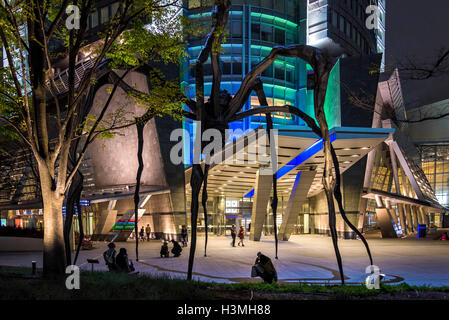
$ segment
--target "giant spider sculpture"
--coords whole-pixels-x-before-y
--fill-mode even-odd
[[[328,205],[330,229],[342,284],[344,284],[344,276],[341,257],[337,242],[335,198],[342,218],[363,242],[369,257],[371,266],[373,262],[369,247],[364,237],[346,216],[342,203],[342,197],[340,189],[340,172],[338,160],[334,149],[330,141],[329,130],[324,111],[324,105],[329,75],[336,61],[325,52],[311,46],[303,45],[278,46],[273,48],[269,55],[259,63],[245,76],[239,89],[233,97],[225,91],[220,91],[221,73],[219,62],[220,54],[219,50],[223,39],[223,32],[227,23],[231,4],[230,0],[216,0],[212,14],[212,27],[206,39],[205,44],[198,57],[195,66],[196,101],[188,99],[187,104],[191,111],[183,114],[188,118],[200,121],[201,125],[201,135],[206,129],[213,128],[223,133],[230,122],[243,119],[255,114],[266,114],[268,138],[273,127],[270,113],[279,112],[290,113],[303,119],[312,130],[323,140],[325,160],[323,176],[323,183]],[[314,72],[314,111],[317,122],[312,118],[300,110],[292,106],[283,106],[269,107],[263,89],[262,83],[258,76],[280,56],[300,58],[310,64]],[[203,186],[202,199],[206,228],[205,257],[207,245],[207,178],[210,165],[206,159],[204,173],[200,164],[194,162],[192,166],[192,172],[190,184],[192,189],[191,212],[191,222],[192,238],[190,250],[187,279],[191,281],[196,243],[196,233],[200,191]],[[204,102],[204,82],[203,65],[210,55],[213,75],[212,87],[209,101]],[[273,211],[276,253],[277,259],[277,241],[276,218],[277,205],[276,172],[273,173],[273,197],[271,205]],[[241,112],[243,106],[254,89],[257,94],[261,107]]]

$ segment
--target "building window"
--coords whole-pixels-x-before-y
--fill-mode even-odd
[[[119,2],[116,2],[112,4],[111,7],[111,17],[114,17],[117,12],[117,11],[119,7]]]
[[[273,5],[273,0],[261,0],[261,7],[272,9]],[[276,0],[276,2],[280,1],[284,1],[282,0]]]
[[[293,83],[295,82],[294,77],[294,70],[292,69],[287,68],[286,71],[286,81]]]
[[[233,68],[232,74],[233,73],[235,75],[241,75],[242,73],[242,63],[240,62],[233,62],[232,66]]]
[[[261,30],[261,40],[269,42],[272,42],[273,40],[273,28],[274,27],[263,24],[262,23]]]
[[[281,29],[275,28],[275,42],[278,44],[284,45],[285,43],[285,31]]]
[[[222,64],[222,73],[227,75],[231,74],[231,63],[227,62],[226,62]]]
[[[286,44],[288,45],[293,44],[297,41],[295,41],[295,37],[294,33],[290,32],[287,31],[286,34]]]
[[[100,12],[101,20],[101,24],[105,24],[108,20],[109,22],[109,7],[104,7],[102,8],[101,8]]]
[[[332,11],[332,25],[336,28],[338,28],[338,14],[334,11]]]
[[[260,40],[260,24],[251,24],[251,38],[255,40]]]
[[[284,67],[282,66],[275,66],[275,78],[280,80],[284,80],[285,79],[284,72]]]
[[[284,0],[278,0],[274,1],[274,9],[278,11],[283,12],[285,11],[284,2]]]
[[[340,16],[339,24],[340,30],[343,34],[345,31],[345,18],[342,16]]]
[[[232,38],[242,38],[242,22],[240,21],[232,21],[231,28]]]
[[[349,39],[351,36],[351,24],[348,20],[346,23],[346,35]]]
[[[99,19],[98,18],[98,11],[96,10],[94,11],[90,14],[90,28],[96,28],[94,27],[98,26]]]

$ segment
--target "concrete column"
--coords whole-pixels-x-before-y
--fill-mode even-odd
[[[408,234],[406,222],[406,218],[404,205],[402,203],[398,203],[397,206],[398,206],[399,218],[402,230],[403,235],[407,235]]]
[[[398,237],[394,229],[391,219],[391,215],[393,211],[393,209],[381,208],[376,208],[377,221],[381,231],[382,238],[394,238]]]
[[[117,210],[101,210],[100,213],[98,222],[95,229],[94,234],[107,234],[115,224],[117,216]]]
[[[417,207],[412,205],[411,207],[412,211],[412,212],[414,223],[413,223],[415,231],[419,230],[418,229],[418,224],[420,224],[420,222],[418,218],[418,216]]]
[[[304,203],[307,199],[307,195],[316,173],[316,171],[300,171],[297,175],[291,191],[286,210],[283,217],[282,223],[280,227],[279,234],[279,239],[286,241],[288,241],[295,223],[297,222],[299,211],[302,203]]]
[[[408,232],[411,233],[415,231],[414,223],[412,217],[412,212],[411,205],[407,204],[403,205],[405,206],[406,215],[407,225]]]
[[[262,169],[259,169],[256,176],[256,180],[254,192],[251,223],[250,236],[250,240],[256,241],[260,241],[262,229],[265,220],[267,215],[267,205],[269,200],[272,187],[272,175],[261,174]]]
[[[426,210],[425,208],[420,206],[419,209],[419,211],[421,215],[421,219],[422,223],[427,225],[428,228],[430,226],[430,222],[429,215]]]

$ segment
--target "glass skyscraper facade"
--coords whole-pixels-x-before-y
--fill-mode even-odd
[[[280,45],[285,45],[306,43],[306,25],[307,7],[305,1],[287,0],[233,0],[226,30],[226,39],[223,43],[220,58],[222,77],[221,90],[227,90],[232,96],[237,92],[245,75],[256,65],[269,54],[273,47]],[[299,59],[280,57],[260,75],[269,106],[293,105],[307,111],[307,64]],[[188,94],[189,98],[195,98],[195,80],[194,67],[196,60],[205,43],[205,36],[190,39],[187,51],[189,55],[189,61],[184,65],[183,72],[184,85],[188,88]],[[199,22],[204,25],[205,35],[210,30],[211,20],[211,13],[213,1],[199,0],[190,0],[186,4],[184,15]],[[256,115],[241,121],[231,123],[229,128],[246,130],[256,128],[265,123],[265,117],[261,115]],[[287,125],[303,125],[302,120],[289,114],[274,114],[274,124]],[[205,96],[207,100],[211,90],[212,80],[210,58],[204,66],[205,84]],[[259,100],[253,92],[243,108],[245,110],[259,106]],[[185,128],[190,132],[194,132],[192,123],[186,123]]]

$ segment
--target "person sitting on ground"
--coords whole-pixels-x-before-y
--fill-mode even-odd
[[[134,267],[131,261],[129,261],[127,254],[127,252],[125,248],[120,248],[119,253],[116,258],[116,264],[118,268],[118,271],[124,272],[128,273],[134,271]]]
[[[108,245],[108,249],[103,253],[103,255],[105,262],[108,267],[109,271],[117,271],[116,259],[116,255],[115,244],[112,242],[111,241]]]
[[[181,255],[182,249],[178,242],[174,240],[171,240],[172,244],[173,242],[173,247],[171,251],[173,253],[174,257],[179,257]]]
[[[161,258],[166,257],[168,258],[169,256],[168,244],[167,241],[163,241],[163,245],[161,247],[160,254]]]
[[[441,235],[440,240],[449,240],[449,237],[448,232],[445,232]]]
[[[259,276],[267,283],[277,282],[277,273],[272,262],[270,258],[264,255],[260,252],[259,253],[258,251],[257,256],[255,263],[255,267],[257,271],[257,276]]]

